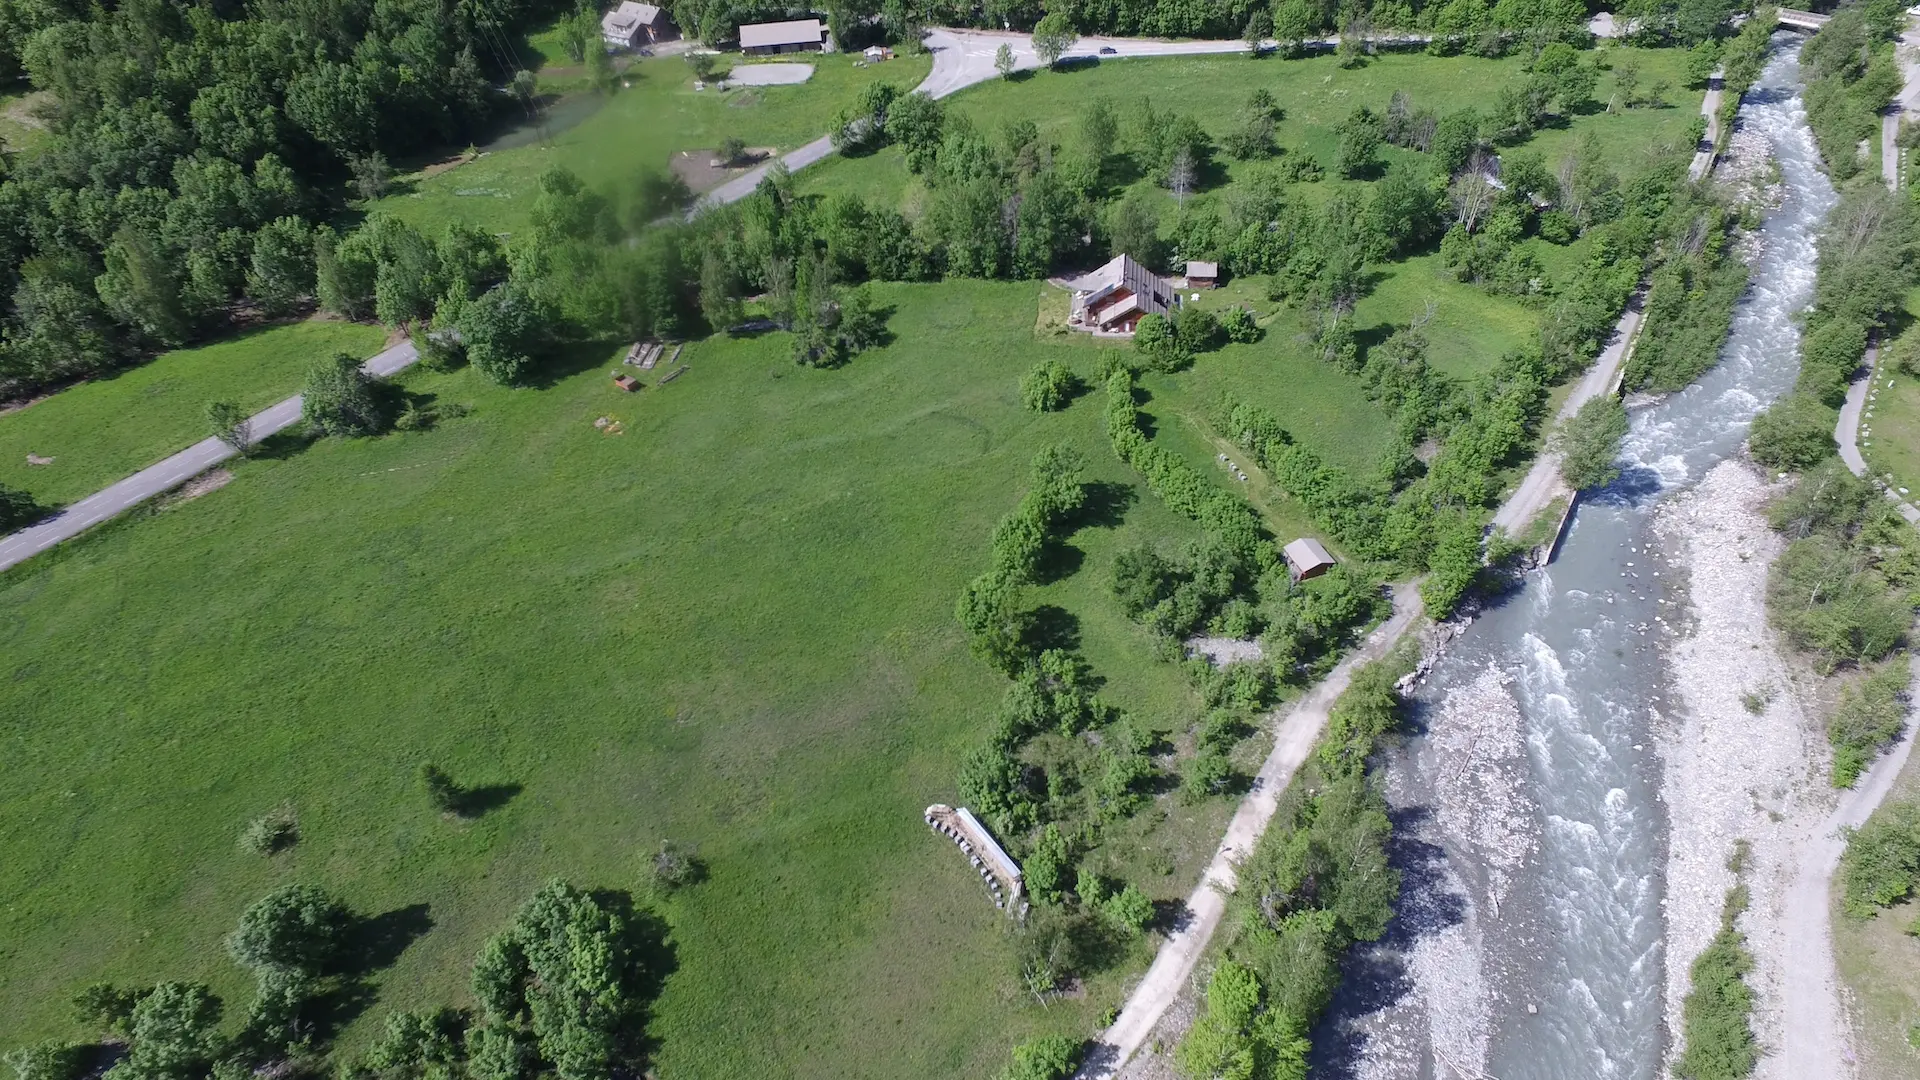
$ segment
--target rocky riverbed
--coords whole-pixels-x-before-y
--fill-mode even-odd
[[[1788,923],[1785,900],[1805,847],[1836,801],[1828,782],[1829,757],[1816,703],[1807,700],[1811,682],[1781,651],[1765,617],[1767,569],[1784,544],[1765,522],[1765,503],[1778,490],[1748,462],[1732,458],[1712,469],[1699,485],[1662,507],[1654,527],[1679,572],[1686,618],[1668,656],[1674,713],[1657,728],[1669,829],[1665,898],[1666,944],[1665,1019],[1670,1034],[1668,1067],[1683,1047],[1683,1009],[1692,963],[1718,930],[1724,897],[1736,881],[1728,862],[1739,839],[1750,842],[1750,907],[1737,926],[1746,934],[1757,965],[1748,980],[1756,995],[1754,1026],[1763,1045],[1777,1042],[1784,1023],[1840,1024],[1837,1001],[1821,1016],[1786,1016],[1781,1006],[1781,974],[1789,949],[1825,948],[1826,934]],[[1777,1059],[1763,1058],[1756,1076],[1785,1079]],[[1835,1061],[1830,1077],[1843,1077],[1844,1063]]]

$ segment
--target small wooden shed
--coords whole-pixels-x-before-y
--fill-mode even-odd
[[[613,376],[613,383],[622,390],[630,393],[639,390],[642,385],[639,380],[629,375],[617,373]]]
[[[1198,289],[1214,289],[1218,283],[1219,270],[1217,263],[1194,260],[1189,260],[1186,264],[1186,278],[1188,287]]]
[[[1322,575],[1337,562],[1320,542],[1311,538],[1299,538],[1287,544],[1283,550],[1289,569],[1291,580],[1296,583]]]

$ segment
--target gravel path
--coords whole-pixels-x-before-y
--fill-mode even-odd
[[[1276,812],[1278,796],[1312,750],[1327,722],[1330,710],[1359,667],[1385,654],[1420,617],[1421,605],[1417,590],[1409,586],[1394,589],[1394,615],[1286,712],[1276,728],[1274,746],[1228,826],[1227,832],[1190,897],[1178,929],[1163,943],[1142,981],[1134,988],[1116,1020],[1100,1038],[1078,1075],[1085,1080],[1109,1080],[1137,1053],[1189,981],[1223,915],[1236,880],[1234,865],[1250,853]]]

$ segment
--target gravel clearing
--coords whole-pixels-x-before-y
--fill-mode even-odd
[[[1836,798],[1828,785],[1828,746],[1800,682],[1767,626],[1764,599],[1768,566],[1785,545],[1766,525],[1763,506],[1774,489],[1744,460],[1729,460],[1714,468],[1699,485],[1660,510],[1655,527],[1683,572],[1692,620],[1670,654],[1671,679],[1679,710],[1658,738],[1665,765],[1663,791],[1670,827],[1666,874],[1666,1020],[1671,1037],[1667,1070],[1683,1045],[1682,1015],[1692,964],[1717,930],[1724,897],[1735,881],[1727,863],[1738,838],[1752,842],[1751,906],[1740,922],[1757,964],[1748,981],[1756,996],[1754,1027],[1763,1048],[1780,1047],[1789,1021],[1799,1030],[1792,1037],[1834,1047],[1847,1046],[1833,975],[1830,938],[1823,918],[1788,917],[1787,895]],[[1782,976],[1790,958],[1795,965],[1818,964],[1826,971],[1824,1000],[1784,1015]],[[1762,1080],[1808,1080],[1788,1073],[1784,1057],[1764,1056],[1755,1075]],[[1843,1052],[1827,1061],[1822,1080],[1839,1080],[1853,1074]]]
[[[793,85],[807,82],[815,71],[813,65],[801,63],[769,63],[765,64],[741,64],[733,67],[724,83],[730,87]]]
[[[1264,658],[1264,650],[1259,640],[1245,640],[1232,638],[1199,636],[1187,640],[1184,645],[1189,658],[1205,656],[1216,668],[1223,668],[1234,663],[1244,661],[1257,661]]]

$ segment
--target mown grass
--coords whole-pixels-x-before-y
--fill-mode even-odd
[[[340,350],[361,357],[377,352],[386,334],[378,328],[332,321],[305,321],[251,329],[218,343],[168,352],[138,366],[100,376],[12,413],[0,414],[0,484],[27,491],[43,504],[56,505],[75,501],[208,436],[205,407],[212,400],[231,400],[253,412],[299,391],[307,366]],[[28,453],[55,459],[52,465],[31,466],[25,458]]]
[[[1920,379],[1899,369],[1897,358],[1913,354],[1915,341],[1920,339],[1914,320],[1920,317],[1920,288],[1909,292],[1900,321],[1905,327],[1883,343],[1869,398],[1863,410],[1857,442],[1872,476],[1908,491],[1900,497],[1912,502],[1920,497],[1920,415]]]
[[[987,1076],[1015,1039],[1042,1029],[1089,1033],[1129,979],[1127,964],[1090,980],[1086,995],[1039,1010],[1018,991],[1002,920],[959,855],[918,820],[927,802],[952,799],[960,756],[981,738],[1006,683],[969,653],[951,610],[958,588],[984,564],[992,525],[1017,501],[1034,450],[1056,440],[1082,448],[1094,479],[1135,492],[1119,523],[1081,530],[1079,571],[1036,597],[1070,610],[1109,700],[1178,736],[1199,709],[1194,693],[1105,592],[1112,553],[1143,540],[1177,546],[1199,535],[1147,493],[1107,449],[1097,394],[1045,417],[1020,408],[1016,379],[1038,357],[1056,352],[1088,376],[1097,353],[1035,340],[1032,283],[880,287],[898,341],[834,372],[794,368],[784,335],[692,344],[687,376],[632,397],[609,386],[607,353],[586,351],[551,389],[507,392],[464,373],[409,376],[410,388],[474,410],[436,431],[330,443],[241,463],[234,484],[201,499],[129,519],[0,577],[0,750],[10,781],[0,799],[0,1007],[7,1043],[70,1034],[66,995],[89,980],[209,979],[238,1009],[250,992],[219,944],[246,903],[284,880],[322,883],[370,914],[426,903],[434,925],[382,979],[379,1004],[347,1033],[345,1047],[362,1046],[388,1008],[465,1002],[468,964],[481,943],[547,875],[632,888],[663,837],[698,847],[712,878],[667,904],[678,961],[652,1024],[664,1076]],[[1232,808],[1224,798],[1188,808],[1163,795],[1091,858],[1167,901],[1185,894]],[[518,797],[469,825],[441,820],[412,779],[428,757],[465,783],[525,785]],[[301,844],[271,862],[237,848],[245,822],[285,801],[300,815]],[[624,434],[596,431],[599,416],[619,418]]]
[[[448,171],[402,185],[402,190],[368,207],[434,230],[455,219],[505,233],[524,226],[537,177],[551,165],[564,165],[601,190],[625,190],[643,173],[663,171],[675,151],[716,147],[724,137],[737,136],[749,146],[788,151],[827,134],[832,116],[871,82],[884,81],[909,89],[924,79],[931,65],[927,57],[904,57],[883,64],[855,67],[855,56],[826,54],[805,58],[816,70],[805,84],[695,92],[692,71],[681,57],[641,58],[620,75],[623,85],[587,118],[543,140],[492,153]],[[562,105],[557,112],[593,108],[577,99]]]

